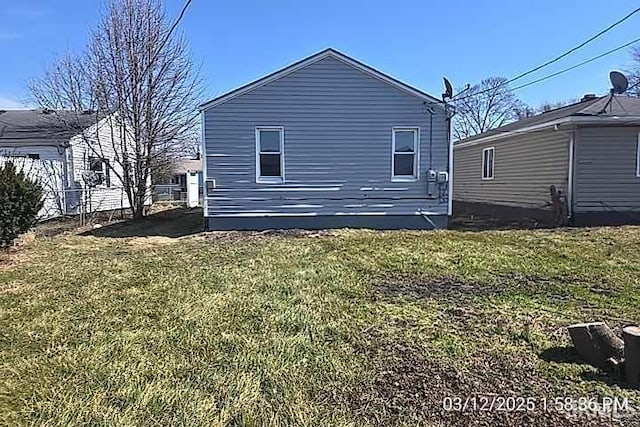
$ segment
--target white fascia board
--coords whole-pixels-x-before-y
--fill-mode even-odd
[[[454,150],[461,148],[472,146],[489,142],[505,138],[512,136],[557,126],[569,122],[569,117],[560,119],[543,123],[511,131],[507,131],[466,142],[455,144],[454,142]]]
[[[640,126],[640,116],[608,116],[604,117],[590,116],[575,116],[570,118],[570,122],[576,124],[594,124],[617,125],[615,124],[624,125],[636,125]]]
[[[569,124],[578,125],[636,125],[640,126],[640,116],[630,116],[626,117],[614,116],[609,116],[605,117],[599,116],[571,116],[511,131],[490,135],[486,137],[473,140],[472,141],[454,144],[454,149],[462,148],[472,146],[506,138],[517,135],[549,128],[557,128],[561,126]]]

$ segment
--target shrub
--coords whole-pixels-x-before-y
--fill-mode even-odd
[[[4,166],[0,166],[0,248],[5,248],[10,246],[19,235],[25,232],[35,224],[37,220],[37,215],[43,204],[43,192],[42,188],[38,183],[31,180],[21,171],[17,170],[13,163],[7,162]]]

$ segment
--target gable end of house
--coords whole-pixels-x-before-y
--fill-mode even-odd
[[[416,88],[406,84],[401,81],[332,48],[328,48],[256,80],[224,94],[204,103],[199,106],[200,111],[204,111],[227,102],[235,98],[250,92],[270,83],[280,79],[294,72],[316,63],[326,58],[332,58],[350,66],[369,76],[385,83],[411,96],[413,96],[431,105],[436,105],[444,110],[445,106],[442,101]]]

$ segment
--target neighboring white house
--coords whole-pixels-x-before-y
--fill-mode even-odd
[[[43,185],[46,195],[45,206],[40,214],[41,218],[50,218],[58,216],[128,208],[130,205],[122,183],[118,176],[122,176],[122,168],[116,160],[119,143],[120,132],[114,132],[111,125],[107,124],[108,118],[97,119],[94,113],[81,114],[53,112],[40,110],[10,110],[0,112],[0,164],[10,160]],[[73,119],[73,125],[68,124]]]
[[[203,174],[202,170],[203,160],[198,157],[195,159],[180,159],[175,162],[172,169],[170,180],[158,182],[154,187],[155,190],[154,195],[154,200],[185,203],[186,206],[191,208],[199,206],[202,206],[203,196]]]

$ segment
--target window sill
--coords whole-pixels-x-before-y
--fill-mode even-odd
[[[491,181],[495,179],[492,177],[490,178],[481,178],[482,181]]]
[[[418,179],[414,177],[392,177],[391,182],[395,182],[399,183],[404,182],[418,182]]]
[[[261,177],[257,179],[256,178],[256,183],[259,184],[280,184],[284,183],[284,179],[282,178],[275,177],[271,178],[267,177]]]

